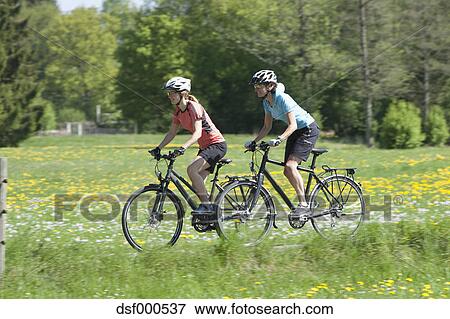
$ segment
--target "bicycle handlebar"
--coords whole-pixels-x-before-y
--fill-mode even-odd
[[[244,152],[255,152],[257,150],[261,150],[265,151],[269,149],[271,147],[268,142],[261,141],[260,143],[255,145],[255,147],[251,149],[248,149]]]
[[[179,153],[174,151],[170,151],[166,154],[162,154],[156,155],[157,156],[152,155],[155,160],[160,161],[162,159],[170,160],[174,160],[177,157],[183,155]]]

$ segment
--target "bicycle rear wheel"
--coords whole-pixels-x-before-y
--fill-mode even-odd
[[[314,228],[321,236],[327,238],[339,236],[350,237],[354,236],[364,220],[366,209],[364,198],[360,186],[347,176],[339,175],[334,175],[326,178],[322,181],[323,185],[317,184],[311,195],[310,204],[312,217],[311,221]]]
[[[245,245],[255,245],[261,242],[269,232],[273,224],[275,216],[275,208],[271,199],[270,195],[266,189],[261,188],[256,204],[251,210],[250,207],[253,199],[255,198],[257,187],[256,183],[251,181],[238,181],[229,185],[219,194],[216,202],[217,206],[217,215],[216,230],[221,238],[228,240],[234,238]]]
[[[122,228],[126,239],[131,246],[139,251],[175,244],[179,237],[183,226],[183,210],[179,200],[174,193],[168,190],[163,198],[159,185],[149,185],[133,193],[127,201],[123,209],[122,216]]]

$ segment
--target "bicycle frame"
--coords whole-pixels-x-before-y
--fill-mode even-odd
[[[295,206],[294,205],[283,190],[277,183],[266,168],[266,164],[269,163],[284,167],[286,163],[279,161],[269,159],[268,155],[270,148],[268,147],[263,149],[264,153],[261,162],[258,173],[256,174],[257,190],[254,198],[251,205],[252,210],[256,204],[260,189],[262,187],[264,180],[265,176],[275,190],[281,197],[290,210],[294,210]],[[305,168],[298,165],[296,170],[307,172],[308,174],[308,178],[307,185],[305,189],[305,198],[308,200],[310,194],[310,190],[312,183],[313,177],[316,182],[322,186],[328,195],[330,195],[334,201],[338,202],[337,198],[329,191],[327,186],[323,184],[319,177],[314,172],[317,155],[313,155],[313,159],[310,168]]]
[[[163,204],[166,194],[167,190],[171,182],[172,182],[189,205],[192,209],[196,209],[198,205],[196,203],[192,198],[187,191],[185,187],[186,187],[196,195],[196,192],[191,184],[184,178],[178,173],[173,168],[175,160],[174,158],[168,159],[169,163],[166,174],[164,178],[158,177],[159,178],[162,191],[161,198],[159,201],[159,205]],[[218,164],[215,170],[215,174],[212,180],[211,179],[212,184],[211,189],[209,196],[210,202],[214,197],[214,191],[216,188],[220,191],[224,190],[218,183],[218,173],[222,165]],[[159,206],[158,209],[162,209]]]

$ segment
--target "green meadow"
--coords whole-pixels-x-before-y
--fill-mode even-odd
[[[333,140],[319,140],[317,147],[324,147],[330,150],[318,158],[318,171],[322,164],[343,167],[357,167],[356,177],[373,207],[390,207],[390,211],[372,211],[354,239],[323,240],[309,224],[297,231],[289,227],[283,207],[279,206],[278,229],[273,229],[263,243],[255,247],[243,247],[236,242],[221,241],[215,232],[198,233],[191,227],[189,209],[180,239],[174,247],[138,253],[128,245],[122,234],[119,210],[104,202],[93,203],[90,208],[93,215],[111,214],[107,221],[84,217],[76,203],[57,213],[54,207],[56,197],[62,195],[71,197],[106,194],[124,199],[133,191],[157,180],[154,174],[154,164],[146,152],[162,140],[162,135],[111,135],[76,137],[33,137],[17,148],[0,148],[0,157],[8,157],[6,270],[0,283],[0,298],[319,298],[448,298],[450,285],[449,259],[450,199],[450,147],[430,147],[407,150],[369,149],[362,145],[341,143]],[[251,154],[243,152],[242,144],[251,136],[227,135],[229,150],[227,156],[234,162],[222,169],[221,180],[227,175],[248,174]],[[175,168],[186,176],[186,167],[197,152],[193,147],[177,160]],[[274,176],[293,199],[294,194],[280,167],[269,166]],[[283,146],[271,151],[271,158],[282,159]],[[168,146],[177,147],[187,136],[180,135]]]

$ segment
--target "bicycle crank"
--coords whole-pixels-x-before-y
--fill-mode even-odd
[[[205,214],[193,214],[192,221],[192,225],[197,232],[201,232],[201,233],[209,231],[215,230],[215,228],[214,223],[210,221],[210,216]]]
[[[302,214],[299,216],[292,216],[292,214],[289,214],[288,216],[288,220],[291,227],[295,229],[299,229],[303,227],[310,218],[311,217],[307,214]]]

